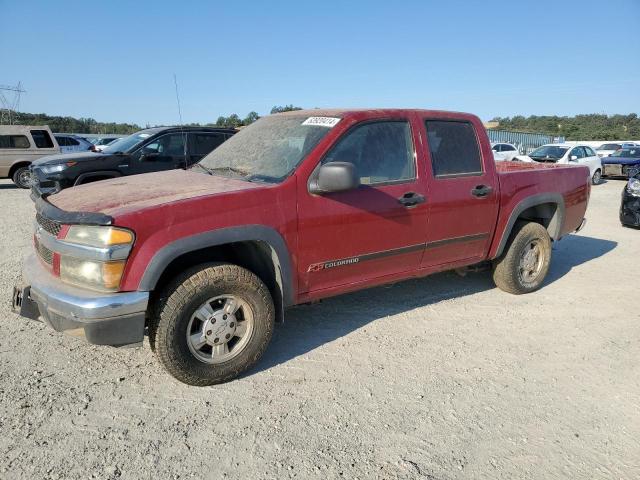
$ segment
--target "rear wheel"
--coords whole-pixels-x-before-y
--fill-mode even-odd
[[[602,173],[600,169],[597,169],[594,173],[592,177],[592,183],[593,185],[597,185],[601,183],[602,179]]]
[[[31,173],[29,170],[29,166],[24,166],[15,170],[12,176],[12,180],[14,184],[20,188],[27,189],[31,187],[32,179]]]
[[[188,271],[167,288],[156,310],[156,316],[149,328],[150,341],[161,363],[170,374],[180,381],[190,385],[203,386],[215,384],[231,380],[250,367],[261,357],[271,339],[274,323],[274,306],[268,289],[258,277],[246,269],[230,264],[211,264]]]
[[[500,289],[513,294],[520,294],[532,292],[540,288],[548,272],[551,259],[551,240],[545,227],[535,222],[521,222],[516,225],[511,235],[505,251],[501,257],[493,262],[493,278],[495,283]]]

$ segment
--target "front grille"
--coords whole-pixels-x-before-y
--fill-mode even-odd
[[[35,242],[35,247],[38,254],[43,261],[49,265],[53,265],[53,252],[39,242],[36,237]]]
[[[38,213],[36,215],[36,221],[45,231],[54,236],[58,235],[61,229],[61,224],[57,222],[51,220],[44,217]]]

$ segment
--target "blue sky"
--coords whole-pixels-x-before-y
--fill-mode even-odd
[[[538,114],[617,113],[640,112],[640,0],[348,1],[283,1],[199,2],[195,1],[99,2],[0,0],[0,84],[24,83],[20,110],[144,124],[173,124],[178,122],[173,75],[178,77],[184,122],[208,122],[235,112],[242,116],[252,110],[264,115],[275,105],[293,104],[305,107],[413,107],[470,111],[483,117]]]

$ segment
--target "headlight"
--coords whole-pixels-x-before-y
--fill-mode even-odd
[[[42,167],[41,166],[41,171],[46,174],[58,173],[63,171],[68,168],[75,165],[78,162],[74,162],[70,161],[61,164],[51,165],[46,165]]]
[[[630,179],[627,185],[627,192],[632,195],[635,196],[640,196],[640,180],[636,179],[637,178],[634,178]]]
[[[104,291],[114,291],[118,290],[129,252],[135,238],[134,233],[127,229],[105,226],[93,226],[71,225],[63,241],[67,245],[77,244],[82,250],[76,257],[73,250],[64,252],[60,257],[60,278],[64,281],[83,287]],[[110,253],[108,257],[104,257],[105,250]],[[98,258],[90,258],[94,255]]]
[[[126,263],[125,260],[105,262],[80,259],[68,256],[61,256],[60,261],[60,277],[63,281],[80,286],[96,290],[107,291],[117,291],[119,287],[123,271]]]
[[[73,243],[102,248],[117,245],[133,244],[134,238],[133,232],[121,228],[101,226],[91,226],[71,225],[64,239],[65,242]]]

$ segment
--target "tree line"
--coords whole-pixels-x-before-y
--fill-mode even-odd
[[[542,133],[555,136],[563,136],[568,140],[640,140],[640,119],[636,113],[624,115],[587,114],[572,116],[532,116],[496,117],[491,122],[498,122],[497,129],[533,133]],[[25,125],[49,125],[52,131],[63,133],[89,133],[93,134],[112,133],[123,135],[133,133],[141,129],[139,125],[131,123],[100,122],[90,118],[77,118],[66,116],[52,116],[41,113],[36,114],[19,112],[12,112],[13,123]],[[235,113],[228,116],[221,116],[214,122],[203,124],[195,123],[191,126],[216,126],[234,128],[249,125],[261,117],[257,112],[253,111],[242,117]],[[271,114],[302,109],[291,104],[283,106],[275,106],[270,110]]]
[[[107,133],[127,135],[143,129],[139,125],[127,123],[99,122],[91,118],[77,118],[66,116],[52,116],[41,113],[36,114],[19,112],[11,112],[12,123],[22,125],[48,125],[54,133],[85,133],[96,134]],[[226,117],[221,115],[214,123],[203,124],[197,123],[186,124],[190,126],[216,126],[232,128],[236,128],[248,125],[260,118],[258,112],[252,111],[243,118],[234,113]],[[290,104],[283,106],[275,106],[271,109],[270,114],[300,110],[303,108]],[[150,128],[149,124],[144,128]]]
[[[532,116],[496,117],[491,122],[498,122],[497,129],[533,133],[542,133],[555,136],[563,136],[568,140],[629,140],[640,139],[640,120],[637,114],[633,113],[625,115],[585,114],[571,117],[565,116]]]

